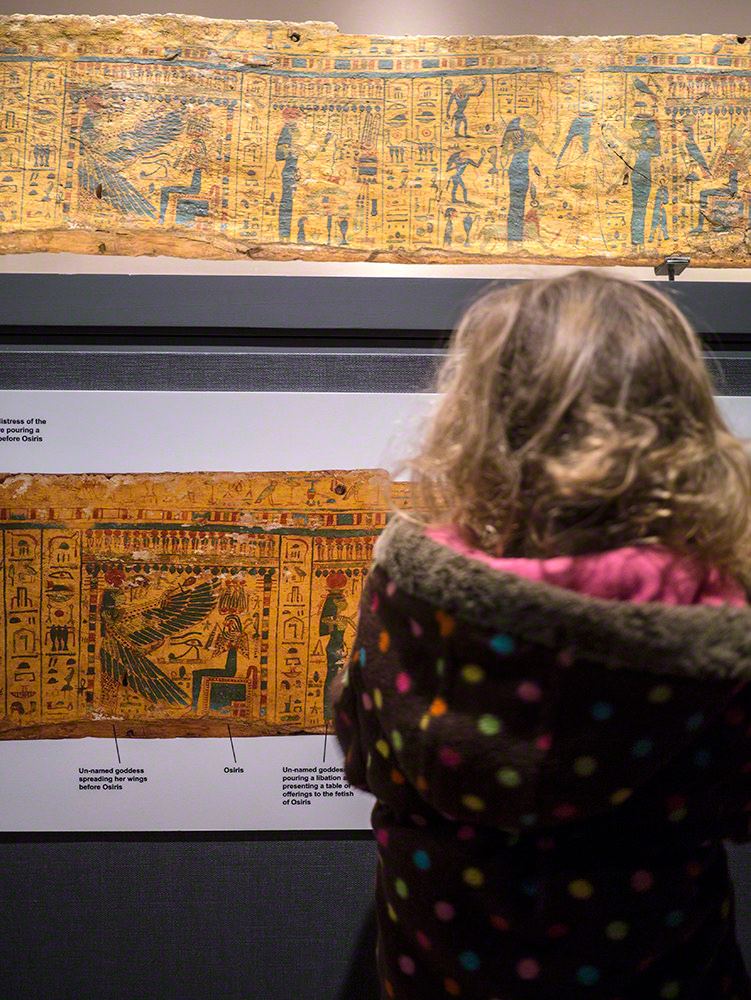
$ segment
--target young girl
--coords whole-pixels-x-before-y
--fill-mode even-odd
[[[492,291],[469,309],[455,335],[439,381],[439,400],[413,468],[422,516],[395,516],[379,541],[361,604],[359,630],[335,710],[349,781],[376,796],[378,960],[382,999],[522,1000],[713,1000],[751,997],[751,985],[735,937],[733,898],[722,840],[751,840],[751,622],[744,591],[751,586],[751,462],[717,411],[696,336],[674,305],[646,286],[583,271]]]

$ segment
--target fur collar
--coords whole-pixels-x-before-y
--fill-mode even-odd
[[[419,523],[397,514],[380,537],[375,548],[376,561],[400,589],[430,605],[441,608],[465,622],[501,632],[509,632],[523,640],[567,651],[575,658],[599,662],[611,667],[720,679],[737,678],[751,681],[751,608],[696,606],[671,607],[655,603],[641,604],[598,599],[504,573],[455,552],[426,537]]]

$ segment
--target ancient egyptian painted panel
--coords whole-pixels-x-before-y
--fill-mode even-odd
[[[218,21],[186,17],[98,18],[0,18],[0,251],[50,250],[183,256],[418,261],[559,261],[646,264],[677,250],[708,266],[746,266],[749,262],[751,57],[746,37],[702,36],[592,38],[508,37],[395,38],[341,35],[333,25]]]
[[[359,594],[372,557],[373,545],[394,503],[403,504],[405,484],[392,484],[384,470],[300,473],[7,476],[0,482],[0,533],[2,537],[2,592],[0,698],[0,738],[111,735],[115,719],[136,735],[226,735],[228,722],[239,736],[324,731],[330,712],[330,684],[353,642]]]

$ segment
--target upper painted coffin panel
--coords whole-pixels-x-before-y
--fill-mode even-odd
[[[0,17],[0,252],[57,251],[127,254],[167,254],[186,257],[431,262],[542,261],[645,265],[679,250],[704,267],[749,265],[751,52],[748,39],[736,36],[542,37],[390,37],[342,35],[333,24],[224,21],[167,15],[137,17]]]

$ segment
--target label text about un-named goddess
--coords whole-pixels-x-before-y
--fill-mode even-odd
[[[94,768],[78,767],[78,787],[80,791],[92,791],[99,792],[122,791],[129,786],[133,787],[144,784],[149,780],[143,768],[124,767]]]
[[[354,797],[354,792],[345,781],[343,768],[335,766],[321,766],[297,767],[283,766],[281,776],[282,806],[308,806],[323,799]]]

